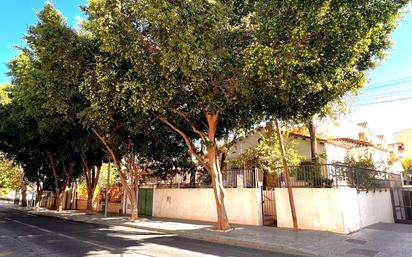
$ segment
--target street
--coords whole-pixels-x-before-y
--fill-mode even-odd
[[[163,234],[149,231],[123,227],[113,227],[64,220],[28,214],[20,211],[0,206],[0,257],[11,256],[129,256],[210,256],[292,256],[283,254],[218,244],[183,238],[170,234]]]

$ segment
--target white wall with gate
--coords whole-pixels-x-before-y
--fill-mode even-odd
[[[328,231],[340,233],[348,233],[356,231],[366,226],[380,222],[393,223],[394,221],[390,190],[374,191],[366,192],[362,191],[358,193],[355,188],[293,188],[293,193],[298,223],[299,228]],[[288,193],[286,188],[275,188],[277,219],[277,223],[278,227],[292,228],[293,226],[290,209]]]
[[[215,200],[213,189],[208,188],[166,189],[155,188],[153,196],[153,217],[159,217],[194,220],[215,222],[217,218]],[[225,202],[229,223],[253,225],[262,225],[262,205],[261,190],[258,188],[227,188],[225,191]]]

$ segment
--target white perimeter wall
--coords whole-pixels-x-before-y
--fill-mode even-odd
[[[206,221],[215,222],[217,218],[215,200],[213,189],[199,189],[154,189],[153,204],[153,217],[161,217],[181,219]],[[262,216],[261,193],[260,188],[226,188],[225,202],[229,223],[253,225],[262,225]]]
[[[298,223],[299,228],[306,229],[329,231],[340,233],[349,233],[375,223],[381,222],[394,223],[391,202],[390,191],[363,192],[357,193],[356,189],[352,188],[294,188],[293,192]],[[288,195],[286,188],[277,188],[275,192],[278,227],[282,227],[293,228]]]

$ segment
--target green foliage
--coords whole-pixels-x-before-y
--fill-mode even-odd
[[[402,160],[402,167],[404,172],[408,171],[412,171],[412,158],[408,157],[410,158],[406,158]]]
[[[88,196],[87,186],[86,183],[85,184],[84,181],[78,185],[77,192],[78,195],[76,196],[80,199],[84,199],[87,200]],[[97,185],[94,192],[93,193],[93,201],[95,201],[100,192],[100,187]]]
[[[10,91],[12,87],[12,85],[8,84],[2,84],[4,85],[0,85],[0,104],[9,104],[11,101],[10,95]]]
[[[235,167],[250,169],[255,167],[270,172],[274,172],[283,165],[277,137],[273,131],[271,132],[266,131],[260,133],[260,139],[258,145],[254,148],[250,148],[245,150],[237,159],[230,161],[231,165]],[[287,140],[287,135],[283,135],[285,144],[286,155],[289,165],[298,165],[303,158],[297,152],[292,141]]]
[[[319,113],[326,104],[340,98],[347,92],[355,91],[363,86],[365,79],[365,71],[375,67],[391,44],[389,36],[395,26],[400,11],[406,6],[409,1],[369,1],[362,2],[338,1],[310,1],[289,0],[285,1],[257,1],[254,10],[245,18],[248,29],[257,39],[245,49],[245,63],[244,72],[253,79],[261,97],[262,109],[269,116],[273,115],[280,119],[306,120],[315,114]]]
[[[371,154],[361,154],[357,155],[349,155],[345,156],[344,163],[351,167],[355,168],[364,169],[376,169],[375,165],[373,161],[372,156]]]
[[[96,70],[88,80],[83,91],[96,109],[90,116],[104,127],[115,121],[109,107],[149,113],[155,117],[173,124],[183,133],[207,149],[214,144],[214,139],[206,138],[199,134],[208,135],[209,129],[206,118],[207,114],[218,114],[217,138],[224,138],[233,130],[250,127],[265,116],[286,120],[302,120],[319,113],[326,104],[342,97],[345,93],[354,91],[362,86],[365,80],[364,72],[374,67],[390,45],[389,34],[394,29],[399,13],[408,1],[379,1],[356,3],[344,1],[303,1],[299,0],[275,1],[169,1],[93,0],[84,8],[89,18],[83,26],[101,42],[100,51],[96,59]],[[99,112],[106,118],[100,118]],[[104,104],[109,99],[110,105]]]
[[[7,159],[2,153],[0,156],[0,195],[4,195],[8,193],[12,190],[16,190],[16,189],[20,188],[22,175],[21,168],[15,165],[12,160]]]
[[[2,150],[15,159],[22,167],[29,180],[43,185],[48,190],[52,184],[54,190],[62,189],[81,173],[80,151],[88,151],[95,146],[88,138],[89,134],[83,129],[77,117],[77,113],[85,103],[79,92],[78,87],[82,81],[84,68],[93,56],[89,55],[90,41],[82,37],[66,25],[63,16],[48,2],[38,14],[38,24],[30,26],[25,37],[26,47],[21,49],[19,55],[11,60],[9,65],[13,86],[11,90],[12,100],[9,104],[2,107],[4,118],[1,122],[4,143]]]
[[[102,167],[101,168],[101,172],[99,182],[99,184],[101,188],[105,188],[108,181],[107,180],[107,176],[109,171],[108,167],[109,167],[108,163],[103,163]],[[120,182],[119,178],[115,169],[115,167],[111,162],[110,169],[110,175],[109,181],[110,181],[109,185],[116,185],[120,184]]]
[[[344,162],[347,166],[345,174],[347,179],[347,183],[353,187],[356,187],[358,190],[363,189],[379,188],[384,186],[385,181],[382,181],[381,178],[384,174],[377,170],[377,166],[380,164],[374,163],[371,154],[359,154],[357,155],[349,155],[345,157]]]

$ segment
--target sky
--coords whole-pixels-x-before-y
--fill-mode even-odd
[[[11,80],[6,76],[7,70],[6,64],[10,58],[17,55],[17,51],[14,47],[23,45],[23,37],[29,25],[34,25],[37,21],[36,12],[41,10],[46,1],[42,0],[2,0],[0,3],[0,85]],[[86,4],[87,0],[54,0],[52,1],[58,10],[66,17],[68,24],[75,25],[77,18],[83,16],[79,6]]]
[[[366,86],[355,99],[351,107],[351,112],[339,121],[340,128],[333,128],[334,133],[338,136],[354,126],[359,122],[368,122],[377,134],[384,134],[390,138],[393,132],[406,127],[412,127],[412,118],[408,118],[407,112],[412,110],[412,13],[412,3],[409,7],[409,13],[404,16],[399,26],[393,33],[391,37],[395,44],[388,53],[387,58],[374,70],[368,74],[368,81]],[[0,6],[0,84],[9,82],[10,78],[6,76],[7,68],[6,63],[12,57],[17,55],[16,45],[23,45],[23,36],[29,25],[36,24],[36,12],[41,9],[46,1],[40,0],[2,0]],[[53,0],[54,5],[66,17],[68,24],[75,26],[80,17],[84,17],[78,6],[86,4],[87,0]],[[390,84],[385,82],[400,80],[398,79],[408,78],[403,81]],[[408,98],[405,100],[398,100],[402,98]]]

